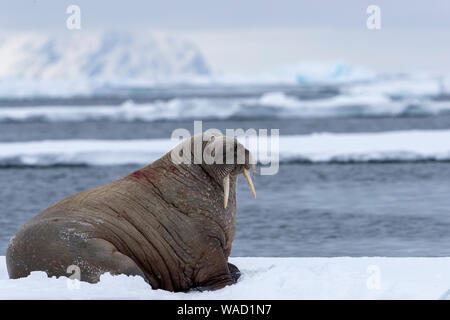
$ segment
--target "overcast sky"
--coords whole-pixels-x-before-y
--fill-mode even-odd
[[[377,70],[407,71],[412,70],[441,71],[450,72],[450,62],[448,58],[450,51],[450,1],[440,0],[340,0],[316,0],[312,1],[290,0],[166,0],[162,1],[136,0],[80,0],[76,1],[52,0],[0,0],[0,29],[7,32],[18,30],[43,30],[47,32],[66,30],[66,8],[72,3],[81,7],[82,32],[97,29],[129,29],[167,31],[184,36],[197,43],[215,69],[225,72],[259,73],[276,65],[293,63],[300,60],[343,60],[364,65]],[[369,4],[377,4],[381,9],[381,30],[367,30],[366,25],[366,9]]]

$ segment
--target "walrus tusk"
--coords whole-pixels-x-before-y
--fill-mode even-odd
[[[255,199],[256,197],[256,192],[250,175],[247,169],[244,169],[243,174],[251,190],[254,197]]]
[[[228,201],[229,197],[230,179],[229,175],[228,175],[224,178],[223,182],[224,192],[224,208],[227,208]]]

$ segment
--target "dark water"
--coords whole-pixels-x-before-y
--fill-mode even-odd
[[[278,174],[274,176],[259,176],[254,179],[258,195],[257,200],[253,199],[246,185],[241,178],[238,188],[238,218],[237,233],[232,252],[234,256],[450,256],[450,163],[404,163],[400,164],[297,165],[282,165]],[[0,255],[4,255],[9,239],[25,221],[52,204],[74,193],[110,182],[136,169],[132,166],[114,167],[11,168],[0,170]]]

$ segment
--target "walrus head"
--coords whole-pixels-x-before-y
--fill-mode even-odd
[[[224,194],[224,208],[227,208],[230,190],[230,179],[235,180],[238,175],[242,173],[254,197],[256,198],[256,192],[251,177],[250,172],[254,173],[255,169],[255,164],[250,152],[240,143],[234,138],[229,137],[216,132],[204,132],[206,133],[196,135],[191,138],[184,141],[173,150],[172,154],[172,160],[181,161],[184,163],[200,165],[218,184],[223,186]]]

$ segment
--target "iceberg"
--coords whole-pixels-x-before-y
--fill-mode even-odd
[[[341,61],[302,61],[297,63],[279,66],[263,75],[264,78],[268,78],[275,82],[286,82],[286,79],[299,84],[316,83],[338,83],[362,81],[368,81],[376,79],[376,73],[364,67],[355,65]]]
[[[139,33],[123,31],[109,31],[65,33],[41,33],[37,32],[2,34],[0,38],[0,79],[7,82],[17,79],[38,81],[73,80],[98,79],[145,79],[149,81],[183,75],[208,75],[210,71],[205,59],[197,47],[192,43],[174,36],[155,32],[144,31]]]

